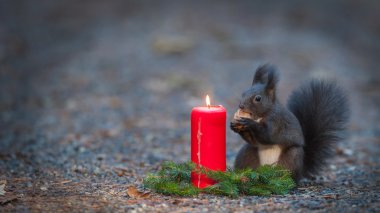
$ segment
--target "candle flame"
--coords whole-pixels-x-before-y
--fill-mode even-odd
[[[206,95],[206,104],[209,109],[211,105],[210,103],[210,99],[209,95]]]

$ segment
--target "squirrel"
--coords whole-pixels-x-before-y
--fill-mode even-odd
[[[319,174],[323,167],[327,165],[327,160],[334,155],[334,149],[336,145],[343,137],[349,118],[349,106],[346,93],[337,85],[336,81],[328,80],[313,79],[292,92],[285,108],[276,97],[276,89],[279,79],[279,75],[275,67],[269,64],[259,66],[254,75],[252,86],[243,93],[239,108],[230,124],[230,128],[244,139],[246,143],[237,154],[234,165],[235,169],[241,169],[250,168],[255,169],[261,165],[279,165],[289,170],[297,184],[304,177],[309,178]]]

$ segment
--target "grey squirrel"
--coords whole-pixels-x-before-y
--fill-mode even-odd
[[[349,117],[349,106],[346,94],[337,85],[335,81],[321,80],[314,79],[294,91],[288,100],[287,107],[283,106],[276,97],[276,88],[279,80],[279,76],[274,66],[267,64],[257,68],[251,87],[243,93],[239,108],[230,124],[230,128],[241,136],[247,142],[238,153],[234,165],[235,169],[254,168],[266,164],[275,164],[280,165],[290,170],[297,183],[303,177],[311,177],[318,174],[327,163],[327,159],[333,156],[336,143],[343,138],[342,134],[346,127]]]

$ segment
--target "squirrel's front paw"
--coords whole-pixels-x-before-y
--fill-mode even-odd
[[[230,128],[234,131],[238,133],[244,130],[245,130],[243,125],[242,125],[238,122],[235,120],[233,120],[230,124]]]
[[[242,129],[247,129],[252,126],[254,125],[254,121],[253,120],[248,118],[242,118],[244,117],[237,119],[236,122],[240,124],[238,125],[240,125]]]
[[[253,124],[254,121],[252,119],[244,118],[238,118],[233,120],[230,125],[231,129],[236,132],[240,132],[248,130]]]

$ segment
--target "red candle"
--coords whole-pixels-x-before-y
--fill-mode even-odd
[[[211,106],[208,94],[205,101],[207,106],[201,107],[193,107],[191,114],[191,159],[194,163],[212,170],[217,170],[226,171],[226,109],[222,106]],[[199,174],[193,171],[191,175],[192,184],[200,189],[216,183],[212,179],[208,178],[204,175]]]

